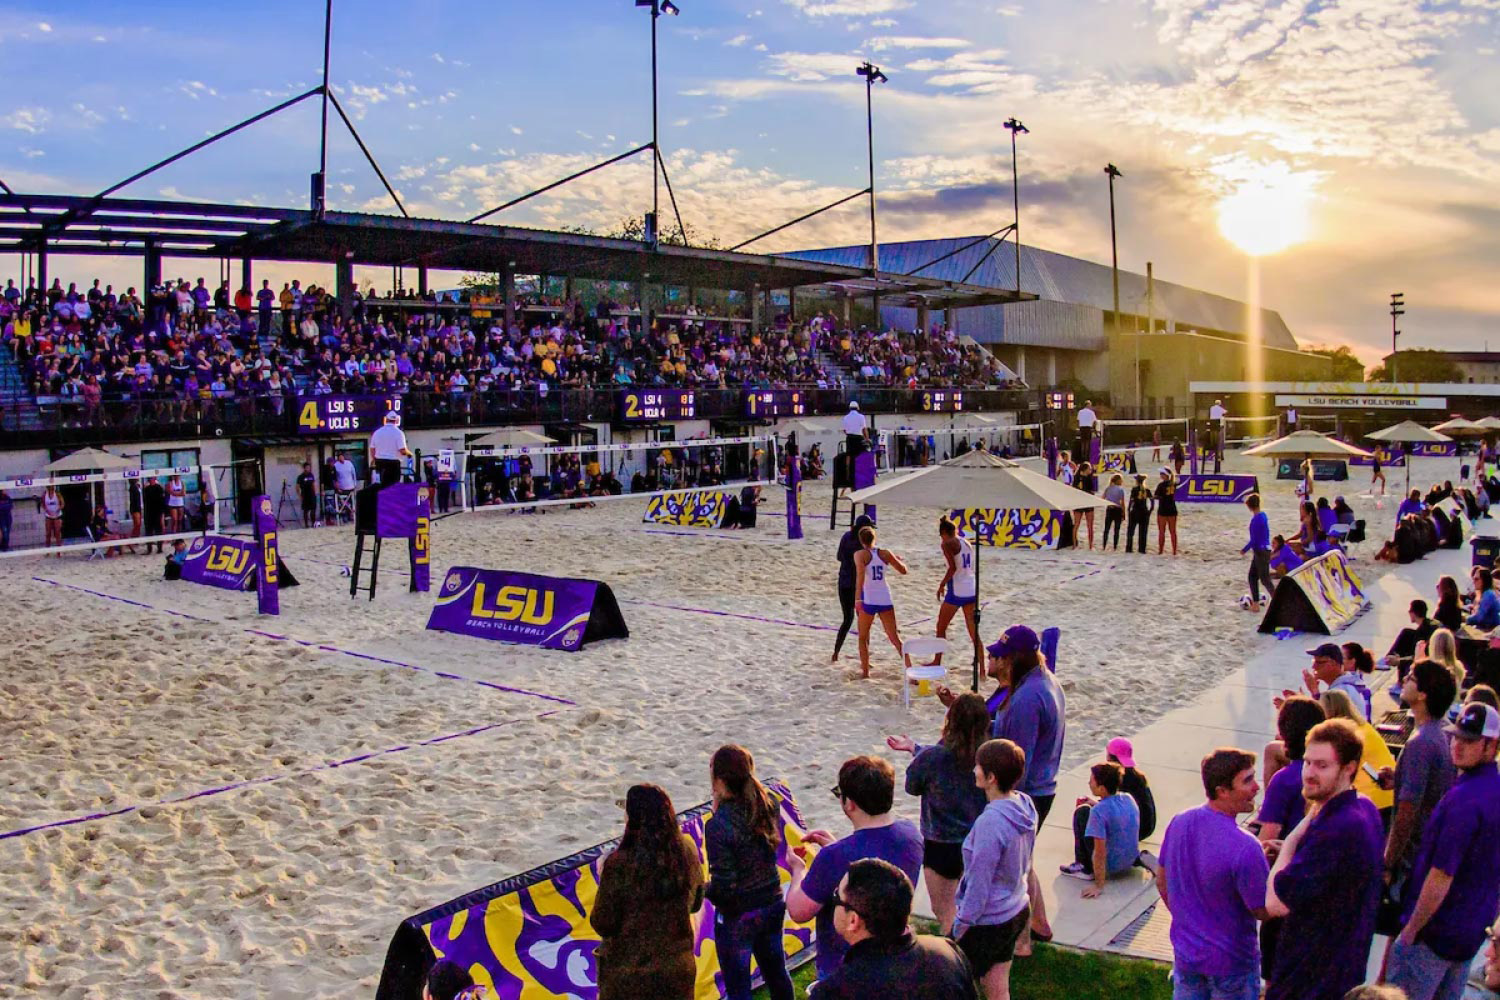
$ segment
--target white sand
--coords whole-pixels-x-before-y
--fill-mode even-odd
[[[237,781],[280,775],[281,781],[0,841],[0,995],[80,997],[372,996],[392,930],[403,916],[618,834],[623,789],[642,779],[664,784],[680,809],[707,799],[707,756],[724,741],[742,742],[755,752],[762,774],[788,780],[813,823],[844,828],[827,789],[846,755],[886,751],[886,734],[936,735],[942,709],[930,698],[903,712],[895,656],[877,635],[873,680],[847,679],[857,660],[852,637],[839,666],[828,664],[833,632],[648,607],[646,601],[828,625],[837,623],[835,533],[827,531],[827,488],[807,486],[808,539],[787,544],[779,517],[742,539],[645,533],[636,501],[537,516],[485,513],[443,520],[434,529],[434,587],[452,563],[605,579],[619,596],[633,637],[567,655],[424,631],[431,596],[407,595],[403,548],[390,546],[378,599],[351,601],[339,569],[353,552],[348,529],[287,532],[282,552],[303,586],[283,592],[280,619],[258,619],[252,596],[160,580],[160,558],[29,560],[0,563],[0,592],[13,642],[0,687],[0,723],[7,735],[0,767],[0,831],[160,800]],[[1069,693],[1068,760],[1076,764],[1117,734],[1129,734],[1241,663],[1261,638],[1235,600],[1245,591],[1241,505],[1184,505],[1180,525],[1185,554],[1175,559],[1082,550],[1038,553],[984,550],[985,636],[1014,621],[1063,627],[1060,674]],[[941,566],[932,511],[882,510],[882,544],[906,556],[914,572],[893,584],[901,622],[929,618]],[[250,635],[256,628],[570,699],[576,707]],[[502,721],[493,731],[330,770],[299,773],[327,762]],[[1375,506],[1352,496],[1369,475],[1354,469],[1359,486],[1346,489],[1376,538],[1388,531],[1398,497]],[[1274,531],[1295,527],[1290,484],[1265,481]],[[211,619],[202,623],[34,581],[33,575]],[[1455,461],[1421,462],[1422,481],[1456,472]],[[1368,543],[1358,567],[1369,583],[1378,573]],[[954,677],[967,677],[968,659],[961,648]],[[914,819],[917,805],[903,796],[897,808]]]

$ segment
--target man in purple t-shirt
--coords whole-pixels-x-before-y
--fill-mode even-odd
[[[1432,813],[1423,834],[1403,910],[1404,931],[1391,943],[1386,980],[1404,990],[1409,1000],[1460,1000],[1468,969],[1500,907],[1500,774],[1495,765],[1500,742],[1500,713],[1480,701],[1465,705],[1455,724],[1447,728],[1451,758],[1459,776]]]
[[[1227,747],[1203,757],[1200,770],[1208,802],[1177,815],[1167,826],[1156,887],[1172,916],[1170,936],[1173,947],[1173,1000],[1258,1000],[1260,993],[1260,960],[1255,921],[1264,919],[1268,864],[1259,842],[1236,824],[1238,816],[1252,811],[1259,786],[1255,777],[1256,755]]]
[[[1325,1000],[1337,998],[1364,981],[1375,928],[1375,914],[1381,888],[1382,826],[1376,806],[1353,790],[1353,779],[1364,751],[1360,733],[1349,720],[1333,719],[1319,724],[1309,733],[1303,767],[1303,793],[1308,805],[1307,814],[1284,840],[1269,878],[1265,904],[1269,916],[1285,917],[1265,1000]]]
[[[839,782],[834,791],[855,832],[836,842],[827,831],[811,831],[806,838],[822,848],[809,867],[795,851],[788,856],[792,877],[787,896],[787,913],[799,923],[816,918],[817,971],[819,979],[825,979],[838,969],[849,946],[834,928],[832,901],[841,880],[854,862],[872,857],[893,863],[916,885],[922,866],[923,838],[913,822],[897,818],[891,813],[895,789],[894,770],[886,760],[870,756],[859,756],[846,761],[840,769]]]

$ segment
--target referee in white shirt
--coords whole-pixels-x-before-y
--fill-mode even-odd
[[[861,412],[857,401],[850,401],[848,413],[842,418],[842,428],[846,435],[846,451],[851,458],[867,450],[867,436],[868,418]]]
[[[400,416],[393,412],[385,414],[383,425],[372,434],[369,445],[377,486],[383,487],[401,482],[402,459],[413,454],[408,450],[406,437],[400,427]]]

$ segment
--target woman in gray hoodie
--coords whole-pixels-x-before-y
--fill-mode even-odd
[[[1016,946],[1029,923],[1028,880],[1039,822],[1036,807],[1029,796],[1015,789],[1025,772],[1025,752],[1010,740],[998,739],[986,742],[978,749],[974,771],[976,785],[983,790],[988,802],[963,844],[964,870],[956,898],[956,917],[951,935],[968,958],[989,1000],[1010,1000],[1009,974]]]

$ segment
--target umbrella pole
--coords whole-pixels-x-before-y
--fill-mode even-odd
[[[975,618],[975,634],[982,635],[981,625],[982,607],[982,602],[980,598],[980,545],[974,545],[975,556],[975,581],[976,585],[974,618]],[[978,693],[980,670],[980,646],[976,643],[973,654],[971,691]],[[980,540],[976,529],[976,543]]]

